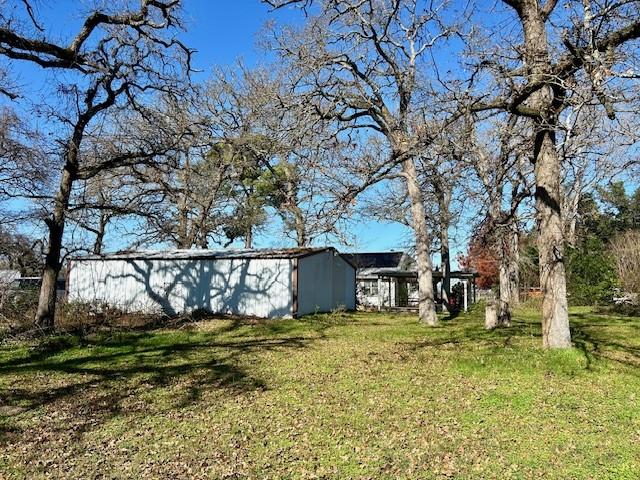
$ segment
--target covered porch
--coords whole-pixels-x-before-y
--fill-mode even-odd
[[[381,310],[415,311],[418,307],[418,293],[417,272],[413,271],[379,268],[381,269],[370,269],[366,272],[370,287],[378,287],[369,289],[368,299],[371,306]],[[462,271],[454,271],[450,273],[451,285],[451,295],[449,299],[449,306],[458,311],[467,311],[472,304],[476,302],[477,298],[476,272]],[[433,271],[433,285],[435,296],[436,308],[442,310],[446,308],[444,304],[445,298],[442,282],[443,274],[439,271]]]

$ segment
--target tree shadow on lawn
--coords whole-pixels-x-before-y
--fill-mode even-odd
[[[584,354],[587,364],[587,369],[591,369],[594,359],[604,359],[616,362],[623,365],[632,367],[636,369],[640,367],[640,324],[636,318],[613,317],[606,315],[577,313],[571,315],[572,322],[571,326],[573,345]]]
[[[214,391],[230,396],[253,391],[263,391],[269,387],[265,382],[240,366],[242,357],[256,352],[275,351],[305,348],[314,338],[293,335],[276,338],[250,338],[220,339],[220,334],[238,327],[242,322],[208,333],[179,332],[179,339],[174,332],[126,333],[108,337],[83,338],[68,336],[49,339],[23,356],[0,361],[0,376],[11,377],[11,387],[0,390],[0,439],[0,444],[22,435],[17,423],[21,419],[28,419],[31,415],[61,432],[72,431],[79,434],[116,416],[181,409],[198,402],[204,393]],[[42,408],[65,418],[68,422],[54,422],[46,415],[35,411]]]
[[[518,321],[512,321],[512,327],[498,328],[492,330],[486,330],[479,319],[462,318],[460,321],[449,320],[439,328],[429,328],[428,332],[431,337],[417,342],[406,343],[416,349],[428,347],[454,346],[464,346],[470,344],[484,344],[490,347],[501,348],[513,345],[520,339],[536,337],[541,337],[541,331],[530,322]]]
[[[635,318],[612,318],[596,314],[572,313],[570,317],[573,344],[585,357],[587,369],[591,369],[595,360],[608,360],[636,369],[640,366],[640,322]],[[481,318],[460,317],[455,321],[447,322],[445,329],[429,329],[429,338],[415,342],[408,342],[403,345],[413,350],[428,348],[464,348],[473,344],[486,346],[490,350],[502,352],[505,347],[521,345],[534,338],[536,347],[541,345],[541,325],[539,320],[524,320],[513,319],[511,327],[499,328],[490,331],[484,330]]]

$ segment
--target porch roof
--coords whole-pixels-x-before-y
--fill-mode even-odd
[[[417,271],[411,270],[404,270],[393,268],[369,268],[358,270],[357,277],[360,278],[417,278]],[[450,278],[455,279],[473,279],[479,276],[478,272],[466,271],[461,271],[459,270],[450,272]],[[442,272],[438,270],[432,272],[433,279],[438,280],[442,278]]]

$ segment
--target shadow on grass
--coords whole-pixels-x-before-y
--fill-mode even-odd
[[[417,342],[407,343],[414,349],[447,346],[468,346],[472,344],[484,344],[489,347],[498,347],[502,348],[512,346],[520,340],[526,338],[541,337],[540,328],[529,322],[523,321],[512,321],[511,327],[499,328],[489,331],[484,328],[481,319],[473,317],[459,317],[455,319],[448,319],[443,329],[429,329],[429,337]]]
[[[602,315],[578,313],[571,315],[572,323],[571,328],[574,346],[582,352],[587,362],[587,369],[592,369],[594,360],[604,359],[616,362],[623,365],[636,368],[640,368],[640,335],[638,331],[639,324],[637,319],[625,317],[620,318]]]
[[[589,313],[571,313],[570,318],[573,346],[584,355],[587,369],[592,369],[596,360],[612,361],[626,367],[632,367],[634,371],[640,374],[640,335],[639,331],[640,323],[637,318],[618,318]],[[445,332],[438,329],[429,330],[426,338],[416,342],[408,342],[403,345],[412,350],[447,347],[468,348],[472,346],[483,345],[490,350],[501,351],[505,347],[521,345],[526,341],[535,339],[535,345],[542,347],[540,320],[534,318],[522,320],[527,315],[520,315],[520,319],[514,319],[511,327],[499,328],[490,331],[484,330],[480,314],[458,318],[450,322]]]
[[[240,365],[248,363],[241,358],[255,352],[278,351],[304,348],[317,337],[297,335],[258,335],[255,339],[256,329],[250,328],[234,337],[229,333],[248,323],[237,320],[229,323],[211,332],[167,331],[139,333],[127,332],[106,336],[80,337],[68,335],[44,339],[35,347],[23,354],[14,356],[0,362],[0,376],[13,376],[12,387],[0,390],[0,437],[8,441],[22,434],[16,422],[19,416],[55,404],[55,413],[68,419],[69,424],[59,425],[61,431],[79,433],[118,415],[145,414],[150,410],[154,412],[184,408],[199,401],[206,392],[217,391],[228,397],[246,392],[267,390],[268,384]]]

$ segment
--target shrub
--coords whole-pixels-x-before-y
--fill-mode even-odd
[[[636,230],[629,230],[617,236],[610,244],[610,252],[614,260],[614,264],[622,289],[625,293],[637,298],[640,294],[640,231]]]
[[[4,288],[0,293],[0,328],[5,330],[14,331],[22,331],[33,328],[33,322],[37,308],[39,292],[36,288],[17,289],[9,288]]]
[[[610,304],[613,299],[615,289],[617,285],[617,277],[614,259],[605,249],[603,242],[595,237],[588,237],[579,248],[567,248],[566,254],[567,264],[567,287],[570,303],[574,305],[595,305]]]

